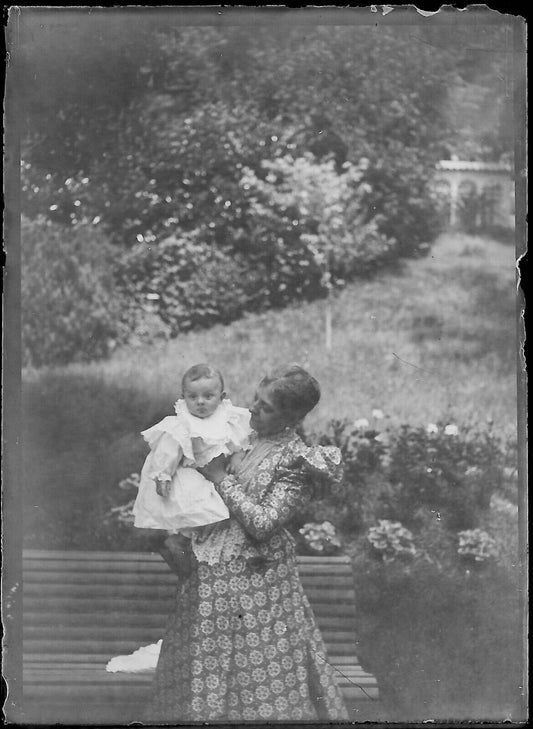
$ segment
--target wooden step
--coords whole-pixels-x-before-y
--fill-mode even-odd
[[[64,563],[70,561],[100,561],[106,563],[116,561],[132,562],[136,563],[149,561],[156,562],[161,562],[163,558],[156,552],[138,552],[83,550],[53,550],[23,549],[23,557],[24,561],[35,559],[40,562],[58,560]],[[351,562],[349,556],[330,556],[318,557],[306,555],[297,557],[297,562],[302,565],[322,567],[328,565],[347,565],[351,567]]]
[[[87,654],[94,653],[106,654],[110,658],[116,655],[128,655],[146,642],[142,640],[128,640],[123,639],[111,640],[85,639],[57,639],[53,636],[46,639],[23,639],[23,649],[25,653],[74,653],[79,652]],[[354,656],[354,642],[346,643],[333,641],[329,643],[325,640],[326,647],[328,653],[333,652],[339,655]],[[149,637],[148,642],[154,642],[161,637],[159,634]]]
[[[112,583],[106,584],[78,584],[60,585],[49,582],[37,583],[24,582],[23,597],[51,597],[60,594],[66,597],[75,597],[88,598],[95,602],[101,598],[116,597],[136,599],[142,599],[143,597],[164,598],[171,599],[175,594],[175,588],[171,585],[153,584],[143,591],[143,586],[135,583],[123,584]],[[310,602],[324,604],[346,602],[353,604],[354,599],[353,592],[349,587],[325,589],[315,585],[306,587],[305,592]]]
[[[30,573],[44,572],[46,574],[58,573],[62,574],[68,571],[98,573],[102,572],[123,574],[132,573],[136,574],[143,573],[149,573],[153,575],[159,575],[172,574],[164,560],[159,555],[155,555],[150,559],[141,559],[137,561],[127,560],[103,560],[75,559],[64,560],[60,558],[44,560],[33,558],[24,558],[24,570]],[[321,564],[317,565],[312,562],[302,562],[298,559],[298,566],[299,572],[304,578],[325,575],[329,576],[344,575],[350,578],[352,574],[351,564],[346,562]]]
[[[25,706],[30,707],[40,724],[45,716],[55,722],[60,718],[66,723],[121,721],[138,721],[150,693],[154,672],[111,673],[104,670],[111,657],[129,655],[142,646],[154,643],[162,637],[172,612],[180,582],[157,553],[110,552],[46,550],[25,550],[23,556],[23,681]],[[328,662],[334,667],[336,680],[350,706],[376,700],[378,693],[375,677],[361,669],[356,656],[355,599],[352,567],[348,557],[299,557],[297,563],[303,587],[324,639]]]
[[[154,585],[174,590],[180,581],[171,572],[165,573],[161,572],[153,573],[141,571],[137,572],[116,572],[112,571],[98,572],[93,570],[81,571],[45,572],[41,570],[28,570],[24,569],[24,580],[30,583],[35,590],[42,586],[53,586],[66,591],[73,585],[82,584],[89,584],[96,589],[101,586],[111,585],[115,587],[134,585],[140,590],[145,589],[151,589]],[[304,588],[319,589],[324,589],[325,584],[332,588],[343,588],[353,593],[353,588],[351,584],[351,575],[333,573],[329,575],[302,575],[301,580]]]
[[[25,614],[33,614],[37,611],[47,614],[54,613],[58,611],[82,612],[90,607],[91,613],[97,615],[99,620],[102,614],[113,612],[124,615],[143,614],[147,611],[147,599],[123,598],[113,594],[105,597],[91,600],[88,606],[86,596],[68,596],[60,598],[54,595],[48,595],[41,597],[37,595],[23,597],[23,605]],[[314,601],[311,605],[314,614],[318,619],[322,616],[339,616],[353,622],[355,614],[354,602],[344,602],[334,603]],[[173,603],[174,593],[166,597],[149,601],[151,615],[161,615],[167,618],[170,614]]]
[[[103,612],[95,621],[95,612],[58,612],[50,613],[46,611],[36,611],[36,604],[33,611],[28,610],[25,614],[25,625],[35,631],[41,630],[45,631],[54,625],[54,630],[70,627],[79,627],[85,629],[85,626],[94,626],[96,622],[99,628],[115,627],[124,621],[124,612],[120,610],[110,610]],[[168,609],[157,613],[142,611],[129,614],[127,620],[128,626],[132,628],[159,628],[166,625],[172,604],[164,606]],[[318,620],[321,629],[334,631],[336,629],[340,630],[346,627],[348,614],[339,616],[331,615],[323,615]]]

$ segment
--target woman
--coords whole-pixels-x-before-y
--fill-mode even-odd
[[[251,449],[227,470],[221,457],[201,471],[214,485],[229,509],[232,518],[212,528],[205,539],[196,536],[192,541],[192,568],[178,590],[176,606],[164,637],[155,678],[155,695],[146,717],[151,721],[254,720],[258,721],[348,719],[342,697],[334,681],[334,670],[327,661],[325,648],[308,601],[303,592],[296,565],[293,539],[283,527],[313,499],[319,485],[341,479],[341,453],[334,447],[306,447],[293,429],[317,403],[321,395],[317,381],[296,364],[274,372],[260,383],[251,412],[251,425],[257,435]]]

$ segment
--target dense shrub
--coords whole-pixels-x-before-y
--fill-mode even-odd
[[[364,213],[361,201],[369,187],[360,182],[364,170],[346,163],[341,171],[337,170],[333,158],[320,163],[311,153],[295,158],[285,153],[289,142],[281,140],[271,148],[272,160],[263,160],[260,177],[250,168],[238,163],[232,174],[237,175],[223,192],[220,180],[222,161],[209,153],[212,134],[204,139],[205,163],[214,165],[209,195],[202,193],[202,180],[196,180],[192,170],[185,174],[182,193],[188,201],[180,213],[180,226],[171,218],[158,217],[158,225],[171,224],[177,231],[160,239],[151,231],[149,236],[138,233],[139,241],[124,253],[117,274],[119,285],[130,305],[131,318],[135,320],[150,295],[158,296],[158,314],[171,335],[194,328],[207,327],[219,322],[227,323],[249,312],[282,306],[292,301],[325,296],[331,286],[370,271],[389,255],[393,245],[379,233],[375,222],[363,222]],[[210,117],[209,124],[232,140],[227,119]],[[194,217],[187,209],[204,206],[203,224],[193,227]],[[180,138],[181,165],[187,157],[186,139]],[[168,180],[170,199],[175,196],[177,182]],[[243,154],[230,149],[227,153],[243,160]]]
[[[324,513],[344,530],[344,548],[353,556],[358,618],[358,656],[364,668],[377,676],[381,697],[392,720],[500,719],[521,716],[521,620],[518,585],[518,516],[516,502],[516,444],[498,439],[489,429],[479,433],[456,425],[430,424],[425,428],[380,428],[381,422],[353,421],[334,421],[321,442],[340,445],[346,466],[345,480],[339,492],[332,491],[303,518]]]
[[[41,214],[74,230],[87,227],[106,236],[127,255],[119,273],[120,288],[129,298],[124,311],[135,340],[148,340],[152,329],[162,338],[187,329],[231,321],[243,313],[326,295],[329,285],[366,273],[397,257],[424,253],[439,227],[429,184],[435,161],[442,156],[446,130],[442,110],[449,82],[460,71],[453,51],[413,41],[407,29],[344,27],[283,28],[273,35],[267,27],[258,26],[253,37],[241,28],[187,27],[170,29],[152,17],[145,27],[128,18],[122,35],[113,24],[103,27],[94,50],[88,40],[90,31],[73,27],[69,42],[43,55],[42,40],[23,58],[29,93],[24,119],[23,209],[32,219]],[[92,68],[90,84],[78,87],[74,80],[86,66]],[[146,293],[159,295],[159,310],[146,312]],[[57,67],[73,69],[64,84],[57,84]],[[100,54],[105,47],[116,63],[100,64]],[[82,358],[82,347],[73,343],[71,358]],[[49,361],[34,346],[33,362]],[[126,82],[124,97],[109,92]],[[102,20],[89,18],[87,28],[97,29]],[[105,353],[105,347],[94,346],[94,356]],[[107,306],[100,328],[106,329]],[[57,361],[68,361],[66,350]]]
[[[41,217],[34,220],[22,219],[21,290],[22,349],[24,364],[37,367],[50,364],[61,364],[71,361],[84,361],[103,357],[124,337],[126,330],[121,314],[122,302],[113,281],[113,268],[116,256],[101,233],[89,225],[66,227],[52,223]]]
[[[476,527],[478,516],[489,508],[491,495],[502,482],[503,455],[495,438],[489,433],[473,434],[450,426],[438,428],[436,433],[423,428],[412,429],[404,426],[393,443],[390,454],[391,461],[388,470],[391,483],[397,492],[396,505],[398,517],[408,523],[416,523],[418,507],[424,507],[432,511],[445,521],[447,527],[456,530]]]
[[[291,283],[296,284],[291,296],[297,299],[302,287],[297,287],[298,278],[304,278],[297,267],[284,266],[286,258],[278,254],[272,266],[272,275],[268,275],[266,264],[259,261],[254,266],[241,254],[208,244],[209,234],[201,230],[168,237],[155,247],[140,242],[123,257],[117,276],[119,286],[135,309],[142,307],[150,293],[158,296],[158,314],[168,327],[171,335],[194,328],[205,327],[221,322],[228,323],[240,317],[246,311],[260,310],[290,300]]]
[[[66,41],[52,23],[47,33],[31,11],[22,30],[30,39],[19,47],[21,76],[22,208],[31,219],[43,215],[55,222],[74,227],[90,222],[124,250],[141,243],[166,249],[169,236],[180,241],[203,225],[208,233],[202,243],[213,248],[202,274],[192,275],[173,266],[184,285],[161,302],[162,333],[233,319],[240,311],[323,295],[324,254],[330,274],[340,280],[365,272],[391,259],[426,252],[440,227],[437,203],[429,188],[435,163],[468,136],[471,153],[500,156],[511,139],[503,135],[505,102],[497,80],[503,72],[506,28],[492,25],[482,30],[495,54],[472,56],[472,28],[418,27],[414,44],[410,25],[398,27],[310,25],[257,23],[251,35],[244,26],[169,25],[164,14],[139,17],[110,14],[86,17],[82,24],[71,23]],[[143,319],[144,302],[138,291],[127,312],[142,340],[150,328]],[[140,281],[144,270],[142,254],[128,261],[128,270]],[[451,121],[450,111],[468,111],[466,128]],[[475,124],[489,103],[497,115],[484,118],[479,131]],[[149,284],[157,289],[168,280],[163,270]],[[465,109],[458,97],[468,96],[475,89],[474,104]],[[306,208],[303,198],[315,186],[314,207]],[[153,258],[164,266],[168,250]],[[347,184],[350,167],[359,177]],[[227,277],[227,299],[219,294]],[[69,69],[60,83],[57,69]],[[203,306],[206,292],[213,307]]]
[[[446,528],[456,532],[478,526],[481,516],[488,511],[492,494],[503,489],[510,449],[488,430],[479,433],[453,425],[431,424],[426,428],[405,426],[398,429],[380,431],[365,421],[359,425],[346,421],[332,421],[329,432],[320,439],[322,443],[336,445],[341,448],[346,469],[342,486],[325,500],[324,507],[336,512],[338,525],[349,532],[356,533],[367,527],[380,518],[398,521],[410,528],[423,528],[429,515],[445,524]]]
[[[364,668],[376,675],[382,699],[392,720],[414,721],[431,720],[502,720],[520,717],[521,683],[521,626],[517,574],[497,564],[485,564],[474,570],[447,565],[440,566],[422,559],[414,561],[408,566],[395,562],[376,561],[361,551],[354,559],[358,621],[358,656]]]
[[[302,31],[297,27],[278,28],[276,33],[259,23],[253,36],[241,28],[187,27],[169,28],[153,19],[141,25],[130,17],[119,37],[106,50],[115,63],[100,64],[100,55],[111,27],[104,27],[93,50],[89,42],[91,30],[73,28],[69,44],[60,43],[44,59],[40,45],[25,57],[23,67],[31,93],[28,99],[24,157],[49,181],[24,186],[24,205],[30,210],[57,215],[67,222],[73,214],[99,217],[113,238],[130,245],[136,235],[164,237],[165,221],[173,218],[181,233],[202,220],[212,222],[222,236],[230,237],[235,217],[249,224],[246,197],[236,189],[240,164],[257,171],[289,127],[295,131],[291,143],[296,152],[311,152],[319,161],[333,154],[338,165],[368,157],[370,165],[364,180],[373,188],[365,203],[366,222],[376,219],[380,234],[398,243],[397,252],[412,253],[435,236],[427,184],[447,131],[441,108],[448,82],[456,73],[457,60],[453,52],[413,43],[409,33],[400,29],[319,26]],[[90,83],[78,87],[73,81],[88,65],[92,70]],[[73,68],[67,83],[57,84],[57,67]],[[63,119],[74,119],[82,134],[70,134]],[[109,90],[127,81],[125,94],[109,96]],[[47,144],[40,144],[44,114]],[[53,96],[44,98],[37,77]],[[86,28],[98,27],[98,19],[92,19]],[[99,86],[107,90],[100,98],[95,92]],[[74,194],[81,205],[74,211]]]

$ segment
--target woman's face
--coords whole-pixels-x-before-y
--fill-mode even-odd
[[[287,414],[282,412],[275,403],[272,395],[271,386],[262,386],[260,385],[255,395],[253,404],[250,409],[251,413],[250,426],[260,435],[267,435],[277,433],[290,424]]]

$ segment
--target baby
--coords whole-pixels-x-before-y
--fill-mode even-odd
[[[250,412],[244,408],[235,407],[226,396],[221,372],[206,364],[198,364],[187,370],[182,378],[182,398],[175,403],[175,413],[141,433],[151,448],[142,469],[138,495],[133,508],[135,527],[166,530],[169,534],[162,553],[174,569],[179,572],[185,570],[184,552],[193,529],[228,519],[229,515],[227,508],[211,482],[197,471],[217,456],[236,453],[248,447],[251,430],[249,426]]]

